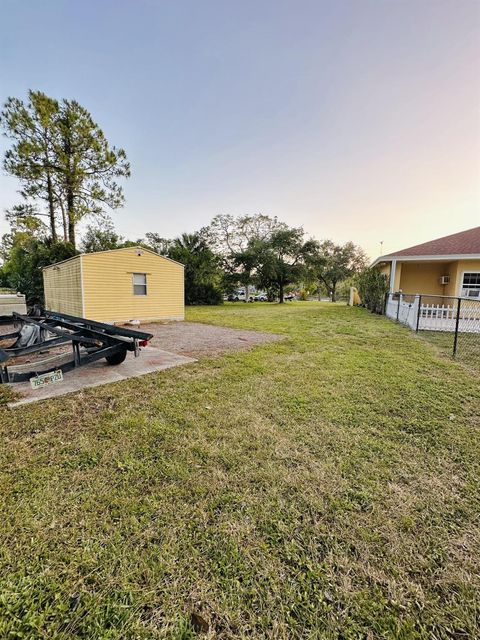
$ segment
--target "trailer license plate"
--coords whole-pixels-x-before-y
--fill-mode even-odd
[[[60,369],[55,371],[49,372],[30,378],[30,384],[33,389],[37,389],[45,386],[63,381],[63,373]]]

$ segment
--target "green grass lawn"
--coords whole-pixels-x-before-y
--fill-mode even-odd
[[[457,348],[455,360],[472,370],[476,375],[480,375],[480,333],[459,333],[457,340]],[[428,341],[435,345],[441,353],[447,357],[453,357],[454,332],[430,331],[420,331],[419,337]]]
[[[405,328],[361,310],[325,303],[295,303],[286,305],[237,305],[190,309],[187,319],[285,334],[285,341],[11,410],[1,408],[0,601],[0,637],[41,639],[250,638],[292,639],[479,638],[479,556],[480,398],[478,378]]]

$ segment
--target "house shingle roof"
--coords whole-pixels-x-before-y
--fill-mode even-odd
[[[468,230],[450,235],[414,246],[383,256],[384,258],[402,256],[424,256],[447,255],[480,254],[480,226]]]

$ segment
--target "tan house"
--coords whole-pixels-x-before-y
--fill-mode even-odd
[[[129,247],[107,251],[77,255],[69,259],[44,268],[43,275],[46,309],[105,322],[124,322],[136,319],[141,321],[160,320],[184,320],[184,265],[142,247]]]
[[[447,236],[379,257],[375,261],[372,266],[377,266],[389,279],[389,288],[392,293],[400,291],[406,294],[427,294],[441,296],[459,296],[480,300],[480,226],[472,229]]]

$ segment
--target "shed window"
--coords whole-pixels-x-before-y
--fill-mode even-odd
[[[463,277],[462,290],[461,295],[468,297],[480,298],[480,272],[472,272],[468,273],[464,273]]]
[[[134,295],[147,295],[147,275],[144,273],[133,273],[133,291]]]

